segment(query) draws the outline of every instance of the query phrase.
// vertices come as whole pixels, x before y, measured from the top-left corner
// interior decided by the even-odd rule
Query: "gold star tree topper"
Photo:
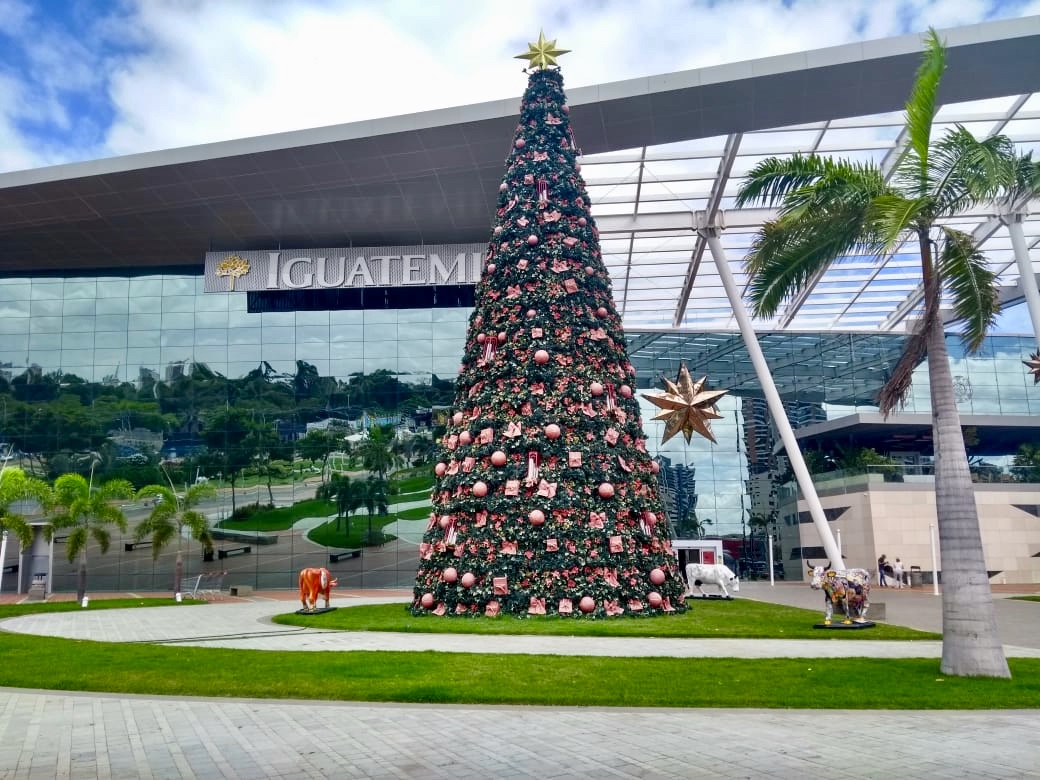
[[[557,48],[555,39],[547,41],[544,36],[544,32],[540,30],[538,41],[529,43],[529,50],[523,54],[517,55],[513,58],[528,60],[530,69],[539,68],[543,69],[557,65],[556,58],[571,51]]]
[[[1023,364],[1029,368],[1029,372],[1034,376],[1034,384],[1040,383],[1040,351],[1038,351],[1031,355],[1029,360],[1023,361]]]
[[[710,419],[722,419],[715,405],[716,401],[728,392],[727,390],[704,390],[706,376],[694,383],[685,362],[680,367],[676,383],[665,378],[666,391],[642,394],[644,398],[664,410],[652,419],[666,421],[662,444],[681,431],[689,444],[693,432],[697,432],[712,442],[717,443],[710,429]]]

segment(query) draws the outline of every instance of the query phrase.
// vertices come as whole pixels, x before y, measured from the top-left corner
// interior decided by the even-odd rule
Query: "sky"
[[[524,89],[523,62],[514,58],[542,29],[572,53],[561,59],[568,88],[814,49],[851,42],[1040,13],[1040,0],[591,0],[530,0],[521,4],[491,0],[0,0],[0,172],[295,130],[498,99],[517,99]]]

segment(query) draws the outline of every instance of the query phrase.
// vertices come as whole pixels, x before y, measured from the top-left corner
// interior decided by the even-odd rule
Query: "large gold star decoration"
[[[1038,351],[1031,355],[1029,360],[1023,361],[1023,364],[1029,368],[1030,373],[1032,373],[1034,378],[1034,384],[1040,383],[1040,351]]]
[[[517,55],[513,58],[529,60],[529,68],[546,68],[557,65],[556,58],[570,51],[562,49],[556,47],[556,40],[547,41],[540,30],[538,41],[529,43],[529,50],[521,55]]]
[[[710,419],[722,419],[715,405],[716,401],[728,392],[727,390],[703,390],[707,377],[694,382],[684,362],[680,367],[676,383],[665,378],[666,391],[652,393],[644,393],[643,397],[664,410],[652,419],[666,421],[664,434],[661,443],[665,443],[680,431],[684,434],[687,444],[691,439],[691,435],[695,431],[711,441],[717,443],[710,429]]]

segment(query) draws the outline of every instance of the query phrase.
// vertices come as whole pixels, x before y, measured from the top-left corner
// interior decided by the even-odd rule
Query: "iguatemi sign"
[[[216,252],[208,252],[205,261],[205,293],[215,293],[276,290],[288,290],[471,284],[479,281],[486,247],[482,243],[429,246]]]

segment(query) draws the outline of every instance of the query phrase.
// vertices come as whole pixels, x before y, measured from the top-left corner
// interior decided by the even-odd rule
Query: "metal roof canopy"
[[[0,175],[0,274],[16,275],[63,270],[81,273],[99,269],[147,271],[199,265],[206,250],[486,241],[520,100],[513,99],[363,122],[31,170]],[[889,171],[903,144],[901,111],[923,49],[919,35],[887,39],[570,90],[571,116],[618,306],[629,330],[662,327],[733,331],[731,312],[711,263],[702,264],[691,212],[724,210],[728,228],[722,238],[739,283],[746,283],[741,257],[768,210],[729,210],[741,175],[763,156],[813,151],[875,161]],[[1007,132],[1023,151],[1040,145],[1040,16],[943,30],[950,51],[940,96],[939,129],[959,121],[980,135]],[[894,329],[918,310],[920,273],[916,257],[898,251],[879,265],[855,258],[822,275],[812,290],[771,321],[758,322],[763,329]],[[1006,233],[992,215],[981,209],[952,223],[976,234],[999,272],[1005,298],[1014,299],[1017,274]],[[1040,243],[1040,220],[1035,216],[1024,225],[1028,245]]]

